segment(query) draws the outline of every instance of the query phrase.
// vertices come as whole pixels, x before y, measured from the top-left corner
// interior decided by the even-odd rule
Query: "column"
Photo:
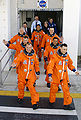
[[[80,4],[80,0],[64,0],[63,16],[63,32],[64,42],[68,44],[68,52],[73,61],[76,68],[77,68],[77,57],[78,53],[77,55],[78,51],[78,43],[79,29],[79,18]]]

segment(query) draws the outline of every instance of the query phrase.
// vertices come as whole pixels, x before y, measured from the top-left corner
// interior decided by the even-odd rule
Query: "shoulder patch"
[[[67,65],[67,62],[64,64]]]
[[[17,41],[19,42],[19,38]]]
[[[20,52],[21,53],[23,50],[20,51]]]
[[[67,62],[68,60],[69,59],[64,60]]]
[[[27,62],[28,61],[24,60],[23,64],[27,64]]]
[[[50,55],[53,55],[53,52],[51,50]]]
[[[37,35],[34,36],[37,37]]]
[[[47,42],[49,42],[49,39],[47,39]]]
[[[33,62],[31,62],[31,65],[33,65]]]
[[[34,59],[31,59],[31,61],[34,61]]]
[[[62,62],[60,60],[58,64],[61,65],[62,65]]]

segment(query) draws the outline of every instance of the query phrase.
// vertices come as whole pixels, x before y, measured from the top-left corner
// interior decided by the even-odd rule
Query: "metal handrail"
[[[6,52],[4,54],[0,60],[1,63],[2,60],[5,56],[9,50],[9,47]]]
[[[3,72],[5,68],[13,54],[13,52],[9,57],[2,70],[1,69],[1,74]]]
[[[2,70],[0,69],[0,79],[1,79],[0,83],[2,86],[5,81],[9,73],[9,70],[5,77],[3,81],[2,80],[2,73],[4,70],[6,66],[10,60],[11,56],[12,58],[13,52],[9,57]],[[7,50],[0,60],[0,67],[1,69],[1,62],[9,50],[8,48]]]

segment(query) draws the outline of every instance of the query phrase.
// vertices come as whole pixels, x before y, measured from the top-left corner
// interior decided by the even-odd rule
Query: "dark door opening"
[[[40,20],[43,26],[44,22],[45,21],[49,19],[49,18],[53,18],[55,25],[56,23],[57,29],[57,33],[59,36],[59,33],[62,33],[63,21],[63,11],[20,11],[21,15],[21,17],[19,18],[21,18],[20,22],[20,26],[22,26],[22,23],[25,21],[27,21],[29,29],[30,27],[31,29],[31,23],[33,22],[35,14],[36,15],[38,15]]]

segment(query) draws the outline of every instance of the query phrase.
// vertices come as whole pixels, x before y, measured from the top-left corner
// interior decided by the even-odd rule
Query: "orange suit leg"
[[[64,105],[68,105],[72,103],[72,97],[70,95],[68,84],[67,82],[65,83],[62,82],[61,84],[63,92],[64,98]]]
[[[37,103],[38,101],[39,103],[39,95],[36,91],[34,86],[32,85],[35,83],[31,82],[32,81],[32,78],[31,81],[29,79],[27,83],[28,85],[28,86],[31,96],[31,101],[32,105]]]
[[[24,95],[24,93],[25,83],[21,82],[18,82],[18,98],[23,99]]]
[[[58,92],[58,88],[59,84],[57,84],[51,83],[50,92],[49,100],[51,103],[55,102],[56,98],[56,93]]]

